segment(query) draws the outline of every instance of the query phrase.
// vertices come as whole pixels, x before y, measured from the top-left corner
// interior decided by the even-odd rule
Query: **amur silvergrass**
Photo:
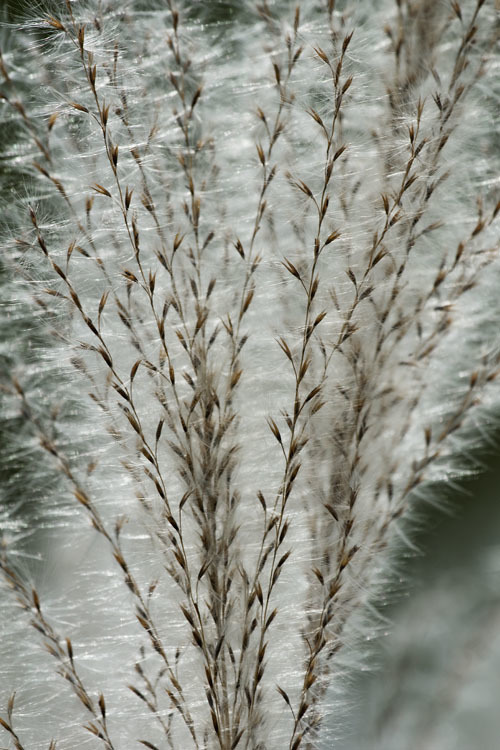
[[[385,579],[394,544],[437,483],[469,470],[471,449],[487,435],[499,405],[499,308],[498,177],[493,126],[498,84],[494,0],[324,1],[244,0],[240,3],[186,0],[59,0],[3,31],[1,113],[5,136],[3,289],[4,424],[1,571],[5,587],[2,606],[1,725],[7,747],[21,748],[277,749],[340,748],[350,710],[347,684],[377,623],[368,606]]]

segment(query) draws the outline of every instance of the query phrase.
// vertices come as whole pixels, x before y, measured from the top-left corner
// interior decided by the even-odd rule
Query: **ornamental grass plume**
[[[378,623],[369,606],[390,568],[391,551],[436,485],[470,469],[472,448],[488,435],[499,405],[499,307],[498,178],[493,131],[495,104],[495,9],[492,0],[365,2],[263,0],[238,3],[143,0],[57,0],[4,32],[0,117],[5,130],[4,219],[4,434],[8,433],[1,510],[3,602],[0,694],[3,741],[13,748],[261,749],[340,747],[349,713],[348,684]]]

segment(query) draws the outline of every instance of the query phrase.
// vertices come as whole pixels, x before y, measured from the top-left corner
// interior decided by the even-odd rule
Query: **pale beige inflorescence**
[[[13,665],[0,668],[6,707],[0,722],[14,748],[124,747],[272,750],[341,746],[349,676],[359,666],[356,652],[363,638],[377,629],[366,610],[387,568],[391,542],[405,534],[405,521],[432,493],[432,486],[469,468],[463,461],[497,409],[499,252],[491,128],[494,99],[494,3],[367,2],[245,2],[235,7],[213,3],[68,0],[18,28],[0,60],[3,121],[14,123],[10,163],[26,186],[8,222],[7,261],[23,331],[4,387],[10,418],[22,419],[18,450],[26,440],[34,465],[23,468],[26,485],[39,487],[39,501],[29,529],[7,488],[0,519],[3,579],[24,612],[7,615],[4,627]],[[29,544],[38,544],[35,527],[48,536],[44,565],[29,562]],[[22,342],[36,335],[36,344],[24,367]],[[35,655],[41,642],[49,654]]]

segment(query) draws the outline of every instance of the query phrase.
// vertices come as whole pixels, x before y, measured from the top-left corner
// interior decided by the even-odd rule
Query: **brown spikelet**
[[[83,105],[73,101],[70,101],[69,104],[72,108],[78,111],[89,114],[89,112],[88,108]]]
[[[111,193],[104,187],[101,185],[97,183],[95,183],[95,184],[91,186],[93,190],[100,194],[110,198],[112,197]]]

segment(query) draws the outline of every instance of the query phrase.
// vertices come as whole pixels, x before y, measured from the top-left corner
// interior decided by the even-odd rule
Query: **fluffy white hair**
[[[471,450],[488,434],[499,405],[498,271],[493,128],[495,106],[492,2],[307,2],[217,3],[66,0],[12,31],[2,60],[2,116],[17,196],[6,213],[9,281],[2,292],[15,341],[6,345],[6,423],[10,436],[0,520],[3,580],[18,596],[4,595],[0,692],[7,743],[28,750],[83,747],[216,748],[340,748],[349,710],[349,677],[363,662],[363,638],[378,630],[368,605],[387,578],[391,555],[421,504],[434,499],[433,486],[469,471]]]

